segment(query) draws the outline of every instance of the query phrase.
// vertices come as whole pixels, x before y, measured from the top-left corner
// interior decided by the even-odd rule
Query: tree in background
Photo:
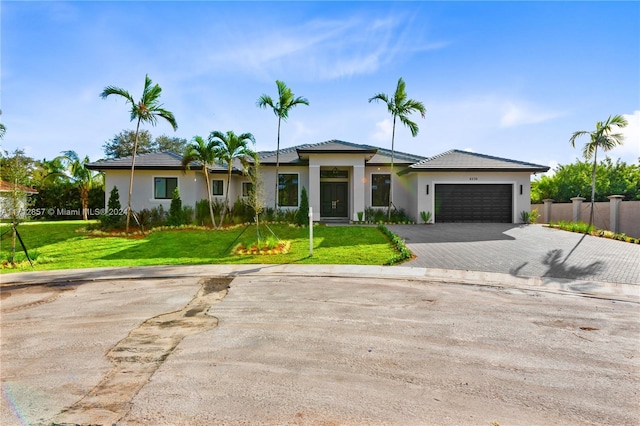
[[[131,130],[124,130],[117,134],[109,141],[105,142],[103,148],[106,157],[111,159],[128,157],[133,155],[134,147],[135,145],[136,147],[136,154],[143,154],[153,152],[155,151],[151,134],[148,130],[140,130],[137,135],[138,141],[136,145],[136,132]]]
[[[80,197],[83,220],[88,220],[88,205],[90,190],[96,187],[102,187],[104,184],[104,176],[100,173],[89,170],[86,166],[90,161],[88,155],[81,159],[75,151],[64,151],[60,159],[66,167],[68,174],[70,180],[78,190]]]
[[[398,118],[404,126],[409,128],[413,137],[417,136],[419,129],[417,124],[409,119],[409,115],[415,112],[420,112],[423,118],[425,118],[426,109],[422,103],[413,99],[407,99],[406,85],[403,79],[399,78],[394,96],[391,97],[383,93],[378,93],[369,99],[369,104],[373,101],[380,101],[384,102],[393,118],[391,149],[391,166],[389,195],[388,214],[388,220],[391,220],[391,209],[393,201],[394,154],[395,156],[394,145],[396,121]]]
[[[6,128],[4,124],[2,123],[0,123],[0,140],[3,140],[6,133]],[[0,109],[0,116],[2,115],[2,111]]]
[[[593,221],[596,185],[597,157],[598,148],[606,152],[623,143],[624,137],[621,133],[611,133],[617,129],[626,127],[628,124],[627,120],[620,114],[615,116],[609,116],[605,122],[597,122],[595,131],[578,131],[574,132],[570,139],[571,146],[575,147],[576,139],[584,135],[588,135],[590,139],[583,148],[583,156],[587,161],[593,157],[591,203],[589,227],[593,225]]]
[[[170,137],[166,135],[161,135],[155,139],[153,145],[154,151],[161,152],[170,151],[179,154],[183,154],[185,150],[188,143],[187,139],[176,137]]]
[[[188,143],[187,139],[176,137],[170,137],[166,135],[162,135],[154,139],[149,131],[145,130],[140,130],[138,136],[138,143],[136,151],[136,155],[157,152],[170,151],[179,154],[183,153]],[[123,130],[102,146],[106,157],[111,159],[128,157],[133,155],[133,151],[136,135],[135,131],[129,130]]]
[[[255,137],[250,133],[245,133],[237,135],[232,131],[228,131],[224,133],[217,131],[212,131],[209,138],[215,143],[215,158],[227,165],[227,182],[225,194],[225,205],[221,212],[220,226],[222,226],[225,216],[229,209],[229,191],[234,162],[239,159],[242,165],[242,170],[246,170],[248,166],[248,160],[256,155],[249,145],[249,141],[255,145]]]
[[[261,108],[271,108],[278,119],[276,160],[275,197],[275,205],[274,210],[278,212],[278,199],[279,177],[279,158],[281,121],[286,121],[288,117],[290,110],[297,105],[309,105],[309,101],[303,97],[295,97],[290,88],[288,88],[284,82],[277,80],[276,83],[278,91],[278,97],[275,101],[268,95],[264,94],[259,97],[257,101],[257,106]]]
[[[547,198],[553,199],[557,202],[570,202],[573,197],[586,195],[591,191],[592,165],[586,161],[577,160],[575,163],[557,166],[552,175],[544,175],[531,183],[531,200],[535,203],[540,203]],[[640,163],[629,165],[618,159],[615,163],[607,156],[602,162],[597,165],[596,178],[595,202],[607,201],[607,195],[622,195],[629,200],[640,200]]]
[[[13,153],[3,152],[1,165],[2,179],[10,185],[11,190],[7,198],[3,202],[2,208],[4,215],[11,221],[12,227],[12,243],[9,261],[14,265],[15,257],[15,249],[17,233],[16,227],[20,223],[27,217],[26,210],[29,204],[26,188],[30,183],[30,177],[33,167],[33,160],[25,155],[23,150],[16,149]]]
[[[142,122],[156,126],[159,117],[167,121],[175,131],[178,127],[173,113],[163,108],[159,101],[162,90],[158,84],[152,85],[152,81],[146,74],[142,97],[137,104],[127,90],[113,86],[107,86],[100,95],[104,99],[111,95],[115,95],[125,98],[125,101],[131,105],[130,116],[131,121],[137,120],[136,133],[132,155],[131,170],[127,208],[126,231],[128,234],[131,211],[131,199],[133,184],[136,152],[140,127]]]

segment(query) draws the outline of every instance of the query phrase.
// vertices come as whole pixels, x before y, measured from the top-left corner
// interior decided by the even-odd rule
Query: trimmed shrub
[[[297,225],[302,226],[308,224],[309,220],[308,218],[309,204],[306,188],[303,186],[301,191],[300,208],[296,212],[295,216],[294,221]]]
[[[175,188],[173,192],[169,212],[167,219],[167,224],[170,226],[181,226],[184,222],[182,204],[180,196],[179,189]]]

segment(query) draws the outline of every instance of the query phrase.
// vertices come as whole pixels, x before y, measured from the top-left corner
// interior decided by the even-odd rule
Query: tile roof
[[[14,185],[9,182],[2,180],[0,180],[0,192],[10,192],[14,190]],[[28,194],[37,194],[38,192],[37,190],[21,185],[17,185],[18,190],[22,191]]]
[[[545,172],[549,170],[549,167],[536,164],[513,160],[471,152],[463,151],[454,149],[432,157],[427,158],[417,163],[410,165],[410,167],[401,173],[408,173],[412,171],[451,171],[470,170],[479,171],[484,170],[507,171],[520,171]]]
[[[387,164],[391,162],[391,150],[381,148],[369,145],[359,144],[338,140],[331,140],[314,144],[306,144],[280,149],[280,164],[306,164],[309,154],[316,153],[360,153],[368,155],[368,159],[367,164],[376,165]],[[425,157],[395,151],[394,158],[394,162],[400,164],[404,163],[408,165],[421,161]],[[261,164],[276,164],[276,151],[263,151],[259,152]]]
[[[170,151],[164,151],[162,152],[155,152],[136,155],[135,168],[143,170],[154,170],[158,169],[171,170],[182,170],[182,156]],[[96,170],[131,169],[132,156],[125,157],[100,161],[87,164],[87,169]],[[190,162],[189,168],[195,170],[203,169],[199,162]],[[222,165],[218,165],[208,168],[212,171],[226,171],[226,167]]]
[[[435,156],[426,158],[421,156],[395,151],[393,163],[407,167],[401,174],[419,171],[451,171],[470,170],[479,171],[483,170],[546,172],[550,167],[454,149]],[[368,145],[358,144],[337,140],[331,140],[314,144],[306,144],[280,149],[280,164],[287,165],[303,165],[308,164],[308,155],[315,153],[329,153],[362,154],[366,156],[368,165],[386,165],[391,163],[391,150]],[[182,157],[175,153],[166,151],[143,154],[136,156],[136,169],[158,170],[182,170]],[[88,164],[87,169],[98,170],[131,169],[131,156],[122,158],[100,161]],[[263,151],[259,153],[261,164],[276,164],[276,151]],[[210,172],[226,172],[226,166],[221,163],[209,168]],[[200,170],[202,165],[198,162],[192,162],[189,167],[194,170]],[[234,166],[234,171],[238,172],[241,167],[239,161]]]

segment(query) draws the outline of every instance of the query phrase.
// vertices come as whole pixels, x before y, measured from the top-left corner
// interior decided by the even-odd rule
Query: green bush
[[[232,222],[235,224],[253,222],[255,214],[253,209],[243,198],[238,198],[233,204],[230,216],[232,216]]]
[[[167,215],[162,205],[153,208],[150,212],[150,227],[158,227],[166,225],[167,219]]]
[[[386,208],[375,208],[369,207],[365,209],[365,221],[372,223],[413,223],[413,221],[406,213],[404,209],[393,209],[391,213],[391,218],[389,220]]]
[[[126,215],[118,214],[122,212],[121,204],[119,198],[119,193],[117,187],[114,186],[110,193],[105,214],[99,216],[100,228],[106,231],[122,227],[126,224],[124,222]]]
[[[532,224],[537,223],[539,216],[537,209],[532,210],[531,212],[527,211],[522,211],[520,216],[521,218],[522,223],[527,224]]]
[[[297,225],[302,226],[306,225],[309,221],[308,215],[309,207],[309,203],[306,188],[302,186],[300,204],[300,208],[296,212],[295,216],[294,221]]]
[[[398,254],[388,262],[389,266],[403,261],[412,257],[411,251],[407,248],[404,240],[397,235],[392,232],[386,227],[383,225],[378,225],[378,229],[385,235],[386,235],[394,246]]]
[[[167,219],[167,224],[170,226],[179,226],[184,224],[183,212],[182,208],[182,204],[180,196],[179,189],[175,188],[173,192],[169,212]]]
[[[194,224],[195,214],[194,208],[192,206],[186,205],[182,207],[182,213],[183,219],[185,224],[189,225]]]
[[[147,209],[143,209],[135,213],[142,231],[148,230],[152,227],[151,222],[152,224],[152,214],[151,210]]]
[[[420,214],[420,216],[422,220],[425,224],[427,223],[431,223],[432,218],[432,214],[429,210],[429,212],[421,211]]]
[[[195,216],[196,224],[202,226],[211,225],[211,221],[208,206],[208,201],[206,198],[196,202],[195,211]]]
[[[267,222],[271,222],[275,221],[276,217],[274,209],[270,207],[266,207],[262,215],[262,220],[266,221]]]

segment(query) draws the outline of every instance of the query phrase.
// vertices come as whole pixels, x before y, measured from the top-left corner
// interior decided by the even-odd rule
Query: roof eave
[[[428,168],[420,167],[415,167],[409,166],[408,168],[401,171],[397,174],[402,175],[414,172],[518,172],[541,173],[547,172],[550,168],[549,167],[535,168],[534,167],[528,168],[463,168],[441,167],[432,167]]]

